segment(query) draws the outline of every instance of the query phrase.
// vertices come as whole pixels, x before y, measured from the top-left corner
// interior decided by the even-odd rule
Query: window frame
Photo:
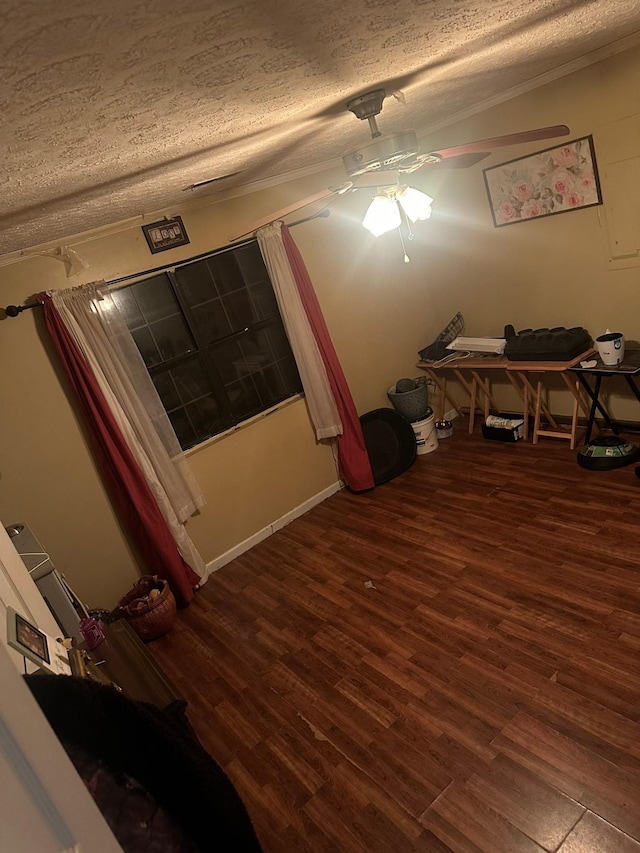
[[[197,440],[192,444],[183,444],[178,435],[178,440],[184,453],[195,451],[207,442],[214,441],[241,428],[255,419],[270,413],[276,408],[303,396],[304,392],[295,359],[279,307],[275,316],[261,320],[209,342],[205,342],[193,305],[189,303],[176,271],[224,254],[240,250],[257,243],[255,238],[181,261],[177,263],[149,270],[110,282],[109,289],[113,292],[119,292],[154,278],[164,276],[176,301],[186,328],[194,343],[194,351],[181,353],[152,366],[148,366],[141,352],[145,367],[155,385],[155,378],[189,362],[196,362],[204,373],[213,397],[221,412],[222,427],[210,435],[201,438],[192,423],[191,425]],[[246,415],[235,414],[223,377],[215,362],[215,348],[247,339],[260,332],[272,328],[282,331],[286,339],[294,366],[298,375],[298,388]],[[242,285],[241,290],[247,291],[250,284],[239,269]],[[275,296],[272,282],[265,264],[264,266],[267,280]],[[141,328],[149,329],[152,324],[143,316],[145,323]],[[172,410],[168,409],[160,397],[161,402],[170,419]],[[207,271],[215,283],[213,271]],[[187,403],[179,407],[187,412]]]

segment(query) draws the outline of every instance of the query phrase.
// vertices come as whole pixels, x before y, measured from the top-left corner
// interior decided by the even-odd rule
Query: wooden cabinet
[[[100,672],[121,689],[128,698],[149,703],[163,710],[178,714],[183,712],[187,705],[186,701],[150,653],[138,636],[123,618],[110,623],[100,623],[107,638],[89,654],[93,662],[99,664]]]

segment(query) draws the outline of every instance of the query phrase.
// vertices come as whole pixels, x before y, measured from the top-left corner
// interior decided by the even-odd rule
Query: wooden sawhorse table
[[[523,403],[524,429],[524,438],[528,439],[529,415],[533,416],[533,443],[537,443],[540,436],[569,439],[571,449],[575,448],[579,408],[588,416],[589,407],[582,395],[579,381],[568,373],[569,369],[592,354],[590,350],[568,361],[545,361],[523,362],[511,361],[503,356],[479,354],[438,362],[419,361],[416,365],[431,377],[443,396],[443,402],[447,400],[459,415],[464,416],[461,408],[448,392],[446,382],[446,371],[452,371],[460,384],[470,396],[469,417],[469,434],[474,431],[476,410],[486,418],[492,408],[499,409],[491,393],[490,373],[498,370],[510,381]],[[548,408],[544,399],[544,384],[542,376],[533,385],[529,374],[559,374],[574,398],[570,431],[562,430]],[[541,429],[542,416],[547,421],[549,429]]]
[[[578,424],[578,414],[580,409],[589,418],[589,406],[581,392],[581,385],[577,378],[569,372],[574,366],[589,358],[594,350],[588,350],[568,361],[530,361],[526,362],[508,361],[507,373],[516,373],[523,389],[524,410],[526,414],[530,409],[529,401],[533,403],[534,426],[533,431],[533,443],[537,445],[539,436],[565,439],[570,441],[570,450],[575,449]],[[544,378],[545,374],[555,374],[560,376],[573,397],[572,417],[569,431],[561,429],[544,403]],[[535,388],[529,378],[529,374],[538,374]],[[549,428],[541,429],[541,418],[543,413]],[[525,418],[525,430],[527,419]]]
[[[475,355],[470,357],[462,357],[444,361],[435,362],[419,361],[416,366],[425,371],[438,387],[443,397],[443,402],[448,401],[457,413],[462,417],[463,413],[460,407],[447,390],[445,371],[452,371],[462,387],[469,395],[470,400],[469,417],[469,433],[473,433],[476,410],[480,411],[486,419],[489,414],[491,407],[497,408],[491,392],[489,379],[481,377],[479,371],[498,371],[505,372],[509,362],[505,357],[492,355]],[[466,376],[464,371],[471,375]]]

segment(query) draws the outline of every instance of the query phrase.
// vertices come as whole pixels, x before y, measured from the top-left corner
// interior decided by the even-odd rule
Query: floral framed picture
[[[592,136],[587,136],[483,170],[484,178],[495,227],[506,225],[602,204],[602,200]]]

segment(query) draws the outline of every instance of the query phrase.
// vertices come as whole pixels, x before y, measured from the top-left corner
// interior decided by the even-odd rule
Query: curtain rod
[[[141,272],[121,277],[107,282],[108,285],[114,285],[170,269],[189,263],[204,259],[228,250],[227,248],[203,253],[195,256],[182,262],[174,263],[145,270]],[[8,305],[3,309],[5,316],[10,318],[17,317],[21,312],[39,307],[40,303],[36,302],[34,303],[27,303],[20,305]],[[330,214],[330,210],[326,208],[317,213],[290,223],[288,227],[293,227],[316,218],[327,218]],[[251,242],[251,240],[246,240],[234,244],[230,248],[234,248]]]
[[[40,303],[36,303],[26,304],[15,306],[17,305],[10,305],[6,306],[3,310],[6,317],[15,317],[19,315],[23,311],[38,307]]]
[[[234,243],[229,246],[197,255],[185,260],[146,270],[108,281],[107,284],[111,286],[175,268],[220,254],[250,243],[254,238],[251,237]],[[325,208],[316,214],[303,218],[289,224],[288,227],[293,227],[316,218],[327,218],[330,214],[329,208]]]

